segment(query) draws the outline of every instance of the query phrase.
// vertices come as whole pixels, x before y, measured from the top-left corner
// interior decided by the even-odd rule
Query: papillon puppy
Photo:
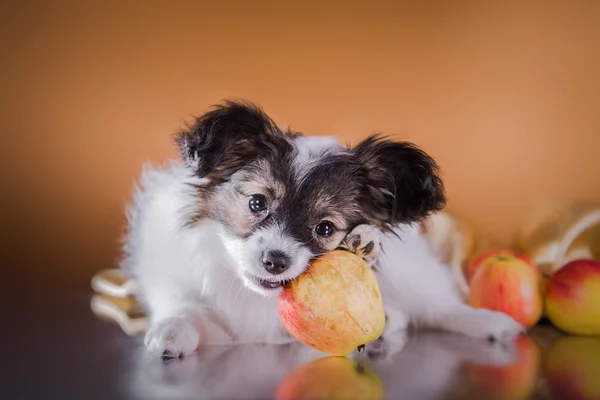
[[[150,323],[144,342],[148,351],[157,356],[178,357],[193,353],[199,346],[250,343],[284,344],[294,341],[279,320],[276,302],[284,284],[300,275],[315,257],[336,249],[343,249],[356,253],[372,267],[381,289],[386,315],[386,327],[382,337],[367,346],[368,353],[375,355],[392,351],[394,339],[410,326],[445,330],[487,340],[509,341],[524,330],[521,325],[504,313],[472,308],[466,304],[449,269],[432,249],[421,228],[421,222],[445,206],[444,187],[436,161],[413,144],[372,135],[353,147],[344,146],[332,137],[312,137],[280,128],[257,106],[243,102],[226,101],[210,110],[175,135],[181,158],[162,168],[145,167],[129,211],[122,266],[138,282],[140,298],[149,315]]]

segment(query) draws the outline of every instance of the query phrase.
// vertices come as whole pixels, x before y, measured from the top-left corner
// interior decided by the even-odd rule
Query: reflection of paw
[[[476,347],[472,347],[471,350],[465,358],[470,359],[471,361],[481,365],[500,366],[507,366],[513,364],[519,360],[519,354],[518,350],[513,342],[488,342],[478,341],[481,348],[479,351],[474,351]],[[485,344],[488,348],[484,348]]]
[[[179,318],[168,318],[152,325],[146,334],[144,342],[147,349],[152,355],[167,358],[179,357],[191,354],[195,351],[199,343],[199,333],[190,323],[183,319]]]
[[[511,341],[521,334],[525,332],[525,328],[513,319],[504,313],[483,309],[479,309],[474,312],[461,315],[456,317],[464,320],[459,322],[464,325],[463,332],[469,336],[502,342],[507,342]]]
[[[372,268],[376,266],[380,250],[380,230],[374,226],[364,224],[356,227],[347,235],[342,244],[342,247],[357,255],[367,262]]]
[[[437,346],[441,347],[440,351],[456,355],[457,357],[473,363],[481,365],[500,366],[505,366],[513,364],[519,360],[519,353],[515,342],[502,342],[496,341],[492,342],[460,334],[452,333],[439,333],[431,338]]]

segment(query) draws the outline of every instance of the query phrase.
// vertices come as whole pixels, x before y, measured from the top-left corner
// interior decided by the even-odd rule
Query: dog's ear
[[[443,209],[446,203],[445,192],[439,169],[435,161],[427,154],[412,143],[389,141],[376,136],[371,136],[357,145],[353,150],[358,161],[363,167],[362,184],[364,196],[363,201],[368,204],[367,208],[375,220],[379,221],[381,226],[386,227],[400,223],[408,223],[419,222],[427,217],[433,212]]]
[[[274,151],[277,147],[289,145],[283,134],[276,125],[261,109],[251,104],[242,102],[226,101],[198,118],[189,126],[177,134],[176,139],[183,159],[198,177],[210,176],[216,179],[225,179],[248,163],[269,151]]]

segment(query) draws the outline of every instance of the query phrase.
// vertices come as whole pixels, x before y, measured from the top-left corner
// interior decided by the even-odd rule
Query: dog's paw
[[[377,339],[366,346],[366,354],[369,359],[384,359],[388,357],[387,344],[383,336],[382,336]]]
[[[167,318],[152,325],[146,334],[144,343],[148,351],[155,356],[160,356],[164,358],[173,358],[188,355],[194,352],[198,347],[200,336],[197,330],[188,322],[181,318]]]
[[[383,333],[383,335],[374,341],[366,344],[364,348],[355,350],[349,357],[357,361],[364,361],[366,360],[375,361],[379,363],[391,362],[393,357],[397,354],[400,353],[408,342],[408,334],[404,330],[399,332],[396,332],[392,335]]]
[[[464,333],[470,336],[501,342],[507,342],[511,341],[526,331],[524,327],[508,315],[500,312],[483,309],[478,309],[473,312],[458,318],[465,318],[464,325]]]
[[[373,342],[366,346],[366,354],[369,359],[374,360],[388,361],[390,359],[404,348],[408,341],[408,335],[404,332],[397,332],[393,335],[384,335]]]
[[[354,253],[363,259],[367,264],[373,268],[376,266],[381,248],[380,243],[380,230],[375,226],[363,224],[356,227],[347,235],[342,244],[342,248]]]

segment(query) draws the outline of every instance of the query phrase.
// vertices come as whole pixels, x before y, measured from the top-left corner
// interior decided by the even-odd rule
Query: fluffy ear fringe
[[[274,146],[282,146],[283,134],[272,120],[258,107],[247,102],[227,100],[198,118],[190,125],[176,134],[175,140],[180,150],[182,158],[198,177],[204,177],[210,174],[214,177],[226,177]]]
[[[434,160],[422,150],[412,143],[392,141],[374,134],[357,145],[354,149],[357,160],[365,167],[366,173],[364,177],[365,196],[364,201],[372,202],[373,217],[387,227],[401,223],[411,223],[418,222],[426,218],[432,213],[443,209],[446,204],[445,190],[440,174],[440,169]]]

